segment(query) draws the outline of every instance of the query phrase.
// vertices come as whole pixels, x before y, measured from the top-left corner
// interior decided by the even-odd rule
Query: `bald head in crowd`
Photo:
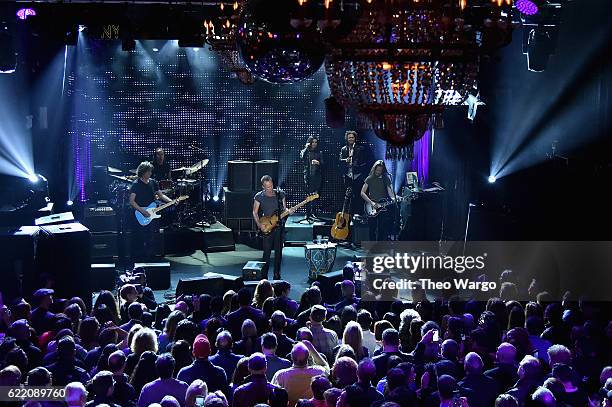
[[[496,354],[496,360],[500,363],[511,364],[515,362],[517,353],[516,347],[510,343],[504,342],[498,346]]]
[[[309,351],[307,347],[302,343],[298,343],[293,346],[291,353],[291,358],[294,366],[299,367],[303,367],[307,365],[309,356]]]
[[[482,373],[483,367],[483,362],[481,358],[478,354],[474,352],[469,352],[465,357],[464,364],[464,368],[467,375],[478,375]]]

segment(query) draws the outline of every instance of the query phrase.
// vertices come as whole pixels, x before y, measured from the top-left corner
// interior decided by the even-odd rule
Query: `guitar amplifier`
[[[243,281],[258,281],[266,278],[264,271],[266,263],[259,261],[248,261],[242,269],[242,273]]]
[[[144,269],[148,286],[154,290],[164,290],[169,289],[171,285],[170,266],[170,262],[154,262],[150,263],[135,263],[133,268],[140,268]]]
[[[113,208],[109,206],[104,206],[90,205],[85,208],[84,215],[83,224],[89,228],[93,232],[117,232],[117,215]]]

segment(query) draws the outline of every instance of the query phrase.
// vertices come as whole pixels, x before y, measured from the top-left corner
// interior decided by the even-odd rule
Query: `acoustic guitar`
[[[144,208],[150,215],[149,217],[145,217],[143,214],[138,211],[135,211],[135,215],[137,220],[140,225],[145,226],[151,223],[152,220],[160,218],[162,216],[157,212],[159,212],[168,207],[179,203],[180,202],[189,198],[186,194],[160,206],[157,206],[156,202],[153,202]]]
[[[319,193],[315,193],[310,195],[304,200],[298,204],[284,211],[280,215],[276,213],[269,216],[263,216],[259,218],[260,222],[263,227],[261,231],[264,235],[270,234],[278,225],[280,220],[281,220],[290,214],[290,210],[295,210],[314,200],[319,198]]]
[[[340,240],[346,240],[349,234],[350,217],[350,213],[345,211],[347,205],[350,209],[350,201],[352,193],[351,187],[348,187],[345,194],[345,198],[343,204],[342,211],[337,213],[335,217],[334,223],[331,229],[331,235],[333,239]]]

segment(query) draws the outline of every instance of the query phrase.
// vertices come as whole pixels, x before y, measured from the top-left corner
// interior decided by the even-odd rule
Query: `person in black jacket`
[[[340,153],[340,163],[344,166],[343,177],[344,188],[347,189],[350,187],[352,192],[351,199],[350,214],[361,213],[362,200],[358,199],[363,183],[368,172],[368,159],[366,149],[361,145],[357,144],[357,132],[350,130],[345,133],[346,145],[341,148]]]
[[[303,165],[304,180],[306,188],[306,192],[309,194],[317,193],[320,191],[322,182],[322,173],[321,169],[322,163],[322,154],[319,148],[318,142],[318,138],[314,136],[309,136],[305,147],[301,150],[300,155]],[[309,202],[306,206],[306,219],[317,219],[313,212],[314,204],[313,202]]]

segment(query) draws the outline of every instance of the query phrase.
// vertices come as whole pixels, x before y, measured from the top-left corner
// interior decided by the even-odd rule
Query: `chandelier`
[[[511,39],[511,2],[504,0],[470,2],[453,0],[408,0],[404,1],[381,1],[364,4],[364,9],[356,24],[347,36],[330,40],[325,67],[332,96],[345,108],[351,109],[368,120],[360,120],[369,124],[377,136],[393,147],[410,147],[438,122],[441,114],[447,107],[463,105],[472,89],[476,86],[480,56],[508,43]]]

